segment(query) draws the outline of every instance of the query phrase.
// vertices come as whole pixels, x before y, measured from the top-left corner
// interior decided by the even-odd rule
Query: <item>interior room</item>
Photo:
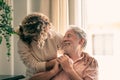
[[[84,50],[89,53],[89,54],[97,59],[99,67],[99,72],[98,77],[99,75],[99,80],[120,80],[119,73],[120,75],[120,62],[119,64],[120,58],[120,10],[119,12],[120,4],[119,6],[120,1],[118,0],[4,0],[7,4],[11,6],[12,12],[11,10],[12,22],[12,28],[17,29],[20,24],[20,23],[25,16],[29,14],[34,12],[38,12],[43,13],[49,17],[54,26],[53,29],[60,33],[64,35],[65,31],[69,28],[70,25],[75,25],[79,26],[84,29],[87,33],[87,39],[88,41],[87,46]],[[10,38],[11,49],[10,54],[11,52],[10,57],[8,57],[6,45],[6,41],[3,37],[1,44],[0,45],[0,75],[25,75],[25,71],[26,69],[19,57],[17,45],[17,42],[19,38],[17,34],[12,34]],[[0,35],[1,37],[1,32]]]

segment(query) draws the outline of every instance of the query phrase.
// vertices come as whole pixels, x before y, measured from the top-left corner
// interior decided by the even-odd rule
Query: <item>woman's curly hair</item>
[[[23,20],[20,26],[19,27],[18,34],[22,40],[23,41],[28,44],[30,45],[32,41],[36,36],[38,42],[38,46],[40,47],[43,47],[44,45],[44,40],[45,40],[47,36],[47,32],[45,31],[46,27],[50,27],[51,25],[51,24],[48,17],[45,15],[41,13],[33,13],[28,15],[23,19]]]

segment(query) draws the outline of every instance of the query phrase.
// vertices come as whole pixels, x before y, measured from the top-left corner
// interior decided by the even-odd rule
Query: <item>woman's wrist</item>
[[[54,66],[55,64],[55,60],[51,60],[51,61],[46,62],[46,71],[47,71],[51,70]]]

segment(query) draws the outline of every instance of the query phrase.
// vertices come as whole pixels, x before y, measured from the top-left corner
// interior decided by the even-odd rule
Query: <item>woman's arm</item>
[[[47,68],[52,67],[54,67],[52,66],[56,63],[55,62],[54,60],[50,61],[47,63],[44,61],[40,61],[36,59],[34,55],[31,55],[35,53],[27,46],[29,45],[27,45],[21,40],[19,40],[18,43],[18,52],[20,56],[21,59],[25,65],[27,67],[38,72],[39,70],[39,72],[44,71],[46,71]],[[48,65],[49,64],[51,65]]]
[[[43,72],[38,73],[32,76],[29,80],[49,80],[62,70],[59,69],[59,65],[57,61],[53,69],[49,71]]]

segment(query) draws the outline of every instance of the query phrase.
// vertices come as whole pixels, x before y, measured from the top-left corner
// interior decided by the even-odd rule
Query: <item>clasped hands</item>
[[[59,57],[55,59],[55,61],[56,59],[55,64],[52,70],[52,71],[56,73],[61,71],[62,70],[66,72],[67,72],[72,69],[73,69],[73,61],[70,57],[66,55],[63,55]]]

